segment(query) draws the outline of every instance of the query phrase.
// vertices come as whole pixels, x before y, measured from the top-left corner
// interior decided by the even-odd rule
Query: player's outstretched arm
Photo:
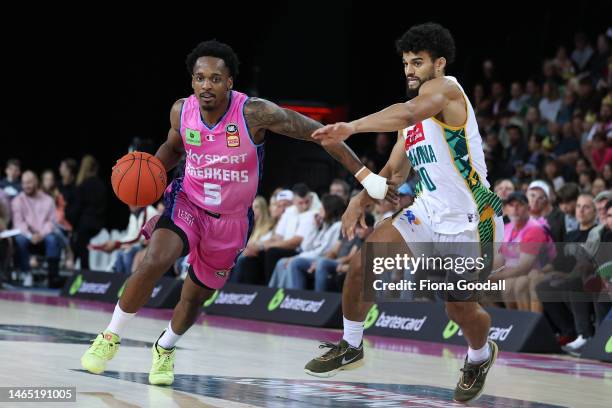
[[[329,143],[336,143],[346,140],[351,134],[370,132],[385,132],[398,131],[434,116],[441,112],[450,100],[462,96],[461,92],[454,83],[444,78],[436,78],[423,84],[417,97],[407,102],[394,104],[378,112],[348,123],[339,123],[323,127],[314,131],[313,138],[320,140],[323,146]]]
[[[294,111],[282,108],[268,100],[257,98],[251,98],[245,107],[245,117],[254,135],[263,128],[293,138],[322,144],[312,137],[313,132],[323,125]],[[390,183],[384,178],[370,172],[347,145],[342,142],[338,143],[329,143],[324,146],[325,150],[355,176],[361,182],[372,197],[379,199],[386,198],[393,201],[398,199],[393,185],[389,188]]]
[[[301,140],[310,141],[320,144],[319,142],[312,138],[312,133],[323,126],[320,123],[289,109],[285,109],[280,107],[274,103],[264,99],[258,98],[251,98],[248,102],[245,108],[245,116],[251,128],[255,134],[255,129],[264,129],[293,138]],[[330,146],[326,149],[330,154],[354,175],[363,165],[351,149],[343,143],[337,143]]]
[[[184,147],[180,133],[180,119],[181,111],[184,100],[182,99],[175,102],[171,110],[170,117],[171,127],[168,133],[168,138],[158,149],[155,156],[161,161],[164,166],[166,171],[172,170],[180,161],[184,153]]]

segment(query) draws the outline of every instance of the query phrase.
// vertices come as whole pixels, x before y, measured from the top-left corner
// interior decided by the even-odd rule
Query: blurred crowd
[[[561,45],[551,57],[543,61],[541,72],[526,81],[513,81],[508,84],[498,79],[494,62],[490,60],[484,61],[481,79],[474,87],[471,97],[483,139],[489,173],[489,179],[492,183],[502,178],[509,178],[522,189],[533,179],[544,179],[551,183],[556,192],[564,183],[573,181],[578,183],[582,192],[597,193],[610,187],[612,180],[612,147],[609,142],[612,135],[612,77],[610,43],[612,34],[611,30],[599,35],[594,48],[583,33],[576,34],[573,51]]]
[[[64,280],[59,276],[60,260],[66,268],[73,269],[76,261],[79,268],[89,269],[88,245],[91,239],[104,227],[107,197],[106,183],[98,177],[98,164],[94,156],[86,155],[81,160],[80,165],[75,159],[69,158],[62,160],[58,168],[59,179],[53,169],[44,170],[40,175],[30,170],[22,171],[21,161],[13,158],[7,161],[5,169],[6,177],[0,181],[0,256],[0,281],[10,282],[21,281],[24,286],[31,286],[33,282],[32,270],[45,266],[48,272],[47,284],[51,287],[60,287]]]

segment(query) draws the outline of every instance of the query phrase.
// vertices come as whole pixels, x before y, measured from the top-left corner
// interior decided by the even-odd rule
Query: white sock
[[[343,329],[344,327],[343,335],[343,339],[348,342],[351,346],[355,347],[359,347],[362,341],[364,328],[364,322],[357,322],[346,319],[343,315]]]
[[[113,314],[112,319],[109,325],[106,330],[111,332],[121,337],[124,329],[128,323],[137,313],[127,313],[123,311],[120,307],[118,302],[115,307]]]
[[[171,326],[171,322],[170,322],[167,329],[163,334],[158,341],[158,345],[167,350],[172,349],[178,341],[182,336],[182,335],[177,334],[172,330]]]
[[[470,347],[468,349],[468,362],[472,364],[476,364],[481,363],[488,359],[490,356],[490,348],[488,342],[481,349],[475,350]]]

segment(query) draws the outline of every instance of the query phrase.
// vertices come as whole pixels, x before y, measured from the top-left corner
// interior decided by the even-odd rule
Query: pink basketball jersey
[[[229,108],[217,124],[210,128],[202,120],[199,103],[194,94],[185,100],[182,108],[180,131],[186,153],[186,160],[183,184],[183,188],[189,199],[199,207],[220,214],[246,213],[251,206],[257,192],[263,157],[263,144],[255,145],[252,140],[243,113],[244,105],[248,98],[245,94],[231,90]]]

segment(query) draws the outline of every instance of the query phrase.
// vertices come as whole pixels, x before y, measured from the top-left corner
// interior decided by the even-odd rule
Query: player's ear
[[[441,58],[436,59],[435,64],[435,68],[437,73],[440,73],[444,71],[446,64],[446,59],[443,57],[439,57]]]
[[[233,88],[233,79],[231,76],[228,80],[228,90],[232,90]]]

